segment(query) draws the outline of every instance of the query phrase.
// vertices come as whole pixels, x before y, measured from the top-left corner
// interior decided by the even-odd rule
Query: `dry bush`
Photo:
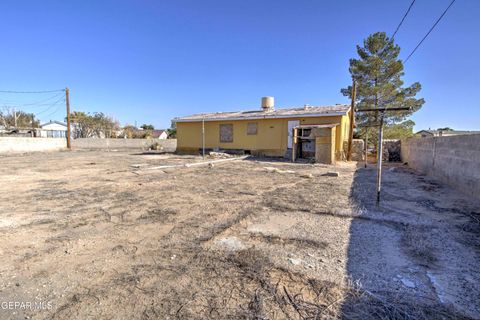
[[[424,303],[412,297],[403,297],[381,298],[361,288],[359,283],[348,281],[344,284],[308,278],[304,275],[275,267],[261,251],[254,249],[249,249],[227,254],[215,251],[204,251],[198,254],[186,272],[204,281],[190,286],[184,292],[177,287],[171,288],[170,297],[163,299],[164,313],[176,318],[201,319],[205,318],[216,319],[370,319],[429,319],[436,315],[441,319],[462,319],[462,317],[447,308],[431,303]]]
[[[178,210],[170,208],[161,208],[157,209],[152,209],[147,211],[147,213],[140,215],[137,219],[138,221],[151,222],[155,222],[159,221],[161,222],[168,221],[172,215],[173,216],[174,216],[178,214]]]
[[[303,248],[305,247],[309,247],[317,249],[325,249],[328,247],[328,243],[323,241],[319,241],[312,239],[307,238],[291,237],[282,237],[275,235],[267,235],[259,232],[257,233],[250,233],[250,237],[253,239],[259,240],[267,242],[271,244],[282,244],[280,245],[290,244],[298,246]]]

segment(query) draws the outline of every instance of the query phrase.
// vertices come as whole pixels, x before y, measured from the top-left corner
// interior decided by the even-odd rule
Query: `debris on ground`
[[[241,240],[234,236],[230,237],[228,237],[219,239],[215,242],[218,244],[222,246],[231,251],[235,251],[242,250],[246,249],[246,247]]]
[[[330,171],[322,175],[323,176],[337,177],[339,176],[339,172],[334,171]]]
[[[309,173],[306,173],[298,175],[303,178],[307,178],[310,179],[314,177],[313,174]]]
[[[140,164],[134,164],[130,165],[130,167],[135,168],[140,168],[145,167],[150,165],[147,163],[142,163]]]
[[[383,198],[379,207],[375,202],[375,168],[360,169],[353,163],[320,166],[276,161],[237,161],[240,157],[207,161],[198,156],[162,155],[137,155],[130,152],[77,151],[0,157],[0,231],[3,237],[0,246],[1,294],[7,298],[48,299],[54,306],[39,313],[33,310],[0,310],[0,319],[19,318],[73,319],[104,318],[155,319],[160,317],[174,319],[367,319],[374,317],[385,319],[480,319],[480,275],[476,271],[480,262],[479,207],[473,200],[401,165],[394,165],[399,169],[384,171]],[[326,171],[338,171],[340,179],[322,176]],[[303,174],[313,174],[314,180],[301,180]],[[136,169],[130,165],[149,164]],[[212,162],[216,169],[208,169]],[[16,201],[12,201],[13,187]]]
[[[264,167],[264,169],[268,172],[270,172],[282,174],[295,174],[296,172],[297,171],[289,170],[281,170],[277,168],[273,167]]]
[[[227,158],[231,158],[234,156],[232,155],[227,153],[221,152],[217,152],[211,151],[213,152],[209,152],[209,156],[213,158],[223,159]]]
[[[303,262],[303,260],[295,258],[288,258],[288,262],[293,265],[301,265]]]
[[[415,288],[416,286],[414,282],[413,281],[403,277],[399,275],[397,275],[397,277],[402,283],[402,284],[408,288]]]

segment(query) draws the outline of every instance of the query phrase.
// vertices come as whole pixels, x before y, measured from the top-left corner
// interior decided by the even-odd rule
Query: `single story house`
[[[200,153],[204,145],[207,150],[217,150],[230,151],[261,156],[308,158],[324,163],[332,163],[336,160],[344,159],[344,155],[349,134],[349,115],[350,105],[312,106],[307,105],[299,108],[275,109],[273,97],[263,97],[261,109],[248,111],[207,113],[175,118],[177,134],[177,153]]]
[[[151,134],[153,139],[159,139],[163,140],[168,138],[168,135],[166,130],[160,129],[154,129],[156,130],[152,130]]]
[[[476,134],[480,134],[480,131],[469,131],[449,130],[422,130],[415,133],[415,136],[418,136],[423,138],[428,137],[432,137],[451,136],[461,135]]]
[[[45,123],[40,126],[39,135],[38,134],[39,137],[52,138],[66,138],[67,134],[67,124],[64,123],[59,121],[50,121],[47,123]]]

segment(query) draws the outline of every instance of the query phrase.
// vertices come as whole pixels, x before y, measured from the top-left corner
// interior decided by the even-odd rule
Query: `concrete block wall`
[[[355,161],[360,161],[364,160],[364,140],[362,139],[353,139],[352,142],[352,160]],[[348,147],[344,149],[348,149]]]
[[[83,150],[140,150],[147,150],[156,144],[158,144],[161,150],[167,152],[175,152],[177,143],[176,144],[176,139],[168,139],[164,140],[156,139],[107,139],[85,138],[80,138],[72,140],[72,149]]]
[[[27,137],[0,137],[0,153],[21,153],[28,152],[51,151],[58,151],[64,149],[67,147],[65,138],[49,138]]]
[[[474,196],[480,199],[480,134],[473,135],[465,135],[438,137],[420,138],[413,138],[402,140],[401,153],[402,161],[407,162],[409,166],[415,170],[434,177],[445,183],[450,185],[466,194]]]

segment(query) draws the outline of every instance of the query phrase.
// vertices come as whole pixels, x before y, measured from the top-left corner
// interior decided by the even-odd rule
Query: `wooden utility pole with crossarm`
[[[355,109],[356,89],[356,83],[354,79],[352,81],[352,90],[351,101],[350,116],[349,137],[348,142],[347,161],[351,161],[352,156],[353,140],[353,133],[355,118]]]
[[[381,179],[382,173],[383,139],[383,129],[385,112],[390,111],[406,111],[411,109],[408,107],[394,107],[390,108],[386,107],[381,108],[361,109],[355,111],[360,112],[378,112],[380,116],[379,135],[377,153],[377,171],[376,194],[377,192],[376,198],[376,202],[378,206],[381,198]]]
[[[70,151],[71,149],[71,136],[70,117],[70,108],[69,93],[69,89],[67,86],[65,89],[66,106],[66,110],[67,128],[67,147]]]

